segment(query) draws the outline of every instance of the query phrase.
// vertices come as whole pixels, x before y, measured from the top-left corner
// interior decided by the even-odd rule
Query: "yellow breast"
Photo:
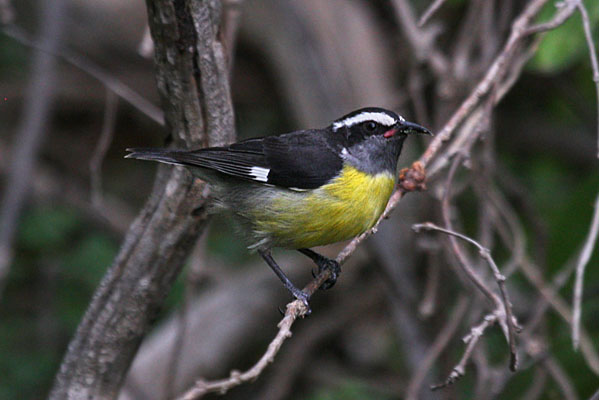
[[[384,210],[394,187],[395,179],[391,173],[382,173],[375,175],[370,175],[346,165],[339,176],[331,182],[311,192],[287,192],[273,197],[268,205],[257,212],[254,223],[258,237],[268,237],[272,245],[290,248],[306,248],[328,244],[352,238],[369,229],[374,225]]]

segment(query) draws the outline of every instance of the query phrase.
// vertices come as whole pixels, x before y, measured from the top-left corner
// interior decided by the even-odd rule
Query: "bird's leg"
[[[308,301],[310,296],[303,291],[297,288],[289,279],[281,269],[273,258],[271,254],[270,250],[258,250],[258,252],[275,273],[279,278],[290,293],[297,299],[302,301],[307,308],[307,315],[311,312]]]
[[[303,249],[298,249],[298,251],[312,259],[318,267],[318,274],[324,270],[330,270],[331,274],[330,278],[325,281],[320,288],[324,290],[332,288],[341,272],[340,264],[336,261],[323,256],[309,249],[305,248]]]

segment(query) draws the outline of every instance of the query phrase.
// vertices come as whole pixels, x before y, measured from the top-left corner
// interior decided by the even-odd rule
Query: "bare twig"
[[[516,324],[513,316],[512,307],[505,286],[505,277],[501,274],[488,249],[484,247],[474,240],[457,232],[442,228],[432,223],[414,224],[413,229],[417,232],[422,229],[427,230],[436,230],[468,242],[478,248],[480,256],[487,262],[493,273],[500,291],[505,314],[505,319],[508,330],[508,341],[510,348],[510,369],[514,372],[517,368],[517,357],[515,339],[515,332],[520,329]]]
[[[107,89],[105,110],[103,124],[101,134],[89,164],[91,183],[91,197],[93,206],[100,209],[103,205],[102,184],[102,175],[101,170],[102,164],[108,150],[114,134],[114,129],[116,121],[118,98],[109,90]]]
[[[303,372],[309,359],[320,354],[314,350],[322,341],[345,330],[348,325],[363,319],[365,314],[374,307],[384,304],[383,292],[379,285],[373,284],[366,287],[358,293],[354,290],[347,290],[339,300],[325,313],[321,313],[317,316],[310,316],[310,328],[299,332],[279,359],[269,378],[270,384],[253,398],[259,399],[278,400],[289,398],[294,387],[293,383],[299,374]],[[336,318],[330,318],[333,314]]]
[[[437,390],[453,384],[465,374],[465,368],[468,361],[469,360],[476,345],[486,329],[497,321],[498,317],[495,313],[486,315],[480,324],[472,328],[469,334],[462,339],[467,345],[467,347],[462,357],[457,365],[453,369],[446,381],[440,384],[432,386],[430,390]]]
[[[418,22],[418,27],[420,28],[424,26],[432,16],[443,4],[446,0],[434,0],[432,4],[427,8],[421,17]]]
[[[569,0],[565,2],[556,3],[556,7],[560,7],[559,11],[557,12],[551,20],[547,22],[529,26],[525,31],[527,35],[549,31],[554,29],[565,23],[565,21],[569,19],[575,10],[576,6],[576,0]]]
[[[54,48],[50,48],[42,42],[39,42],[31,38],[28,34],[18,27],[14,25],[7,25],[0,29],[3,33],[22,44],[60,58],[98,80],[113,92],[142,113],[160,125],[164,125],[164,114],[162,110],[157,107],[131,88],[93,62],[82,55],[66,49]]]
[[[291,336],[291,327],[296,319],[305,315],[307,310],[304,304],[301,301],[297,300],[287,304],[285,315],[278,325],[279,329],[275,337],[270,343],[267,349],[258,362],[245,372],[232,371],[230,377],[225,379],[207,382],[203,381],[199,381],[179,399],[182,400],[190,400],[197,399],[209,392],[217,392],[223,394],[232,388],[246,382],[253,380],[258,377],[268,364],[270,364],[278,353],[285,340]]]
[[[578,350],[580,338],[580,331],[581,307],[583,292],[583,279],[586,267],[590,259],[597,242],[597,238],[599,234],[599,195],[598,193],[595,203],[593,217],[589,231],[576,266],[576,275],[573,299],[572,339],[574,348]]]
[[[469,300],[463,295],[459,297],[457,304],[448,318],[446,324],[440,331],[425,357],[413,375],[408,385],[405,398],[407,400],[415,400],[419,398],[419,392],[423,382],[429,370],[432,368],[433,364],[447,346],[457,330],[461,321],[467,310]]]

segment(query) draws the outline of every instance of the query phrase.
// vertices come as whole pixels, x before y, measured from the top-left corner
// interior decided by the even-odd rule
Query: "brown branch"
[[[576,266],[576,275],[573,299],[572,339],[574,348],[578,350],[580,339],[580,332],[581,306],[583,294],[583,282],[585,270],[593,252],[593,250],[596,245],[599,234],[599,193],[595,201],[594,211],[590,228]]]
[[[115,398],[139,344],[158,314],[177,275],[208,219],[206,212],[193,212],[207,202],[203,184],[192,179],[188,172],[178,168],[164,167],[159,169],[151,196],[135,222],[131,226],[113,263],[95,293],[91,303],[70,344],[50,395],[50,399]],[[216,0],[197,2],[173,2],[169,0],[147,0],[150,27],[154,41],[158,88],[165,108],[166,122],[177,146],[199,147],[203,143],[218,145],[234,140],[233,120],[226,63],[222,46],[217,37],[220,20],[220,2]]]

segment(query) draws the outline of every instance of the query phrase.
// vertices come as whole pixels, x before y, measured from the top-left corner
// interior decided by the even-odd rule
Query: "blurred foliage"
[[[83,216],[72,209],[64,206],[35,205],[26,210],[22,218],[16,248],[16,255],[0,310],[0,318],[3,322],[0,326],[0,373],[0,399],[37,398],[44,395],[66,347],[67,339],[76,328],[96,287],[116,253],[118,242],[110,235],[85,222]]]

